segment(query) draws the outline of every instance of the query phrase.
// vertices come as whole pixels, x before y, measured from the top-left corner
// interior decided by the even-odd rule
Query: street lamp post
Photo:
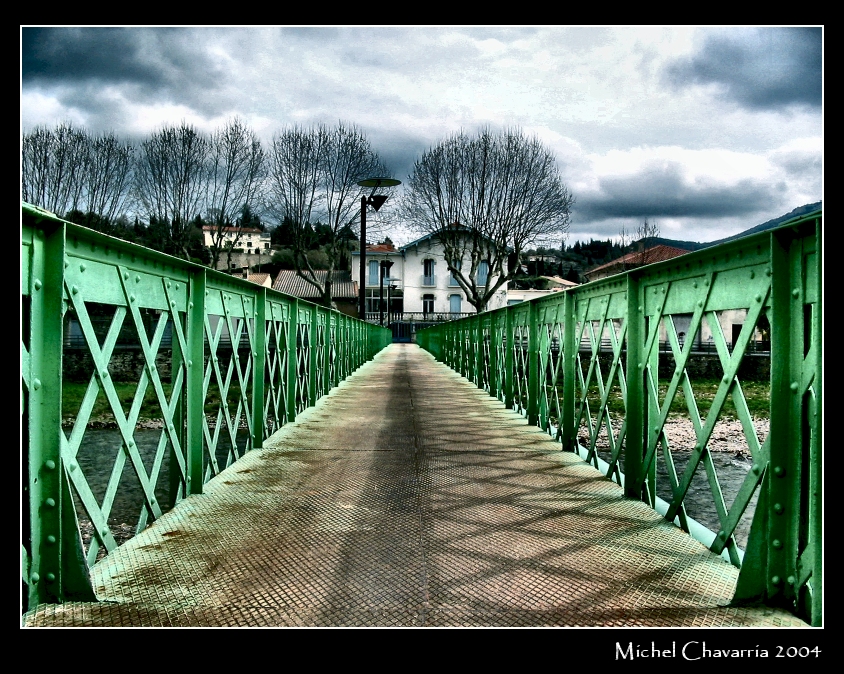
[[[366,216],[367,206],[372,206],[377,212],[386,200],[387,196],[374,194],[378,187],[393,187],[401,184],[401,181],[392,178],[382,177],[363,179],[356,184],[362,187],[372,187],[369,197],[361,196],[361,219],[360,264],[359,311],[360,320],[366,320]]]

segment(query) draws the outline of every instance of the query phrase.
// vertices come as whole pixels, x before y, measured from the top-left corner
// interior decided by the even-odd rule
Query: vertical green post
[[[562,446],[565,451],[575,451],[576,447],[577,430],[574,426],[576,405],[575,392],[577,355],[575,309],[576,297],[574,290],[568,290],[563,294],[564,312],[563,353],[563,404],[561,425],[562,429]]]
[[[478,314],[473,319],[473,336],[470,343],[475,345],[473,362],[474,362],[475,377],[474,381],[479,388],[483,389],[484,385],[484,356],[483,333],[482,325],[483,317]]]
[[[550,357],[550,341],[547,327],[548,315],[548,307],[546,303],[536,308],[537,314],[536,326],[538,339],[537,368],[537,382],[536,389],[537,393],[538,423],[543,430],[548,429],[549,413],[547,399],[547,391],[548,381],[547,376]]]
[[[642,468],[644,452],[643,440],[644,434],[644,409],[645,403],[644,370],[645,312],[643,292],[641,292],[639,276],[634,272],[627,272],[627,356],[626,363],[627,403],[626,410],[627,432],[625,448],[625,494],[628,498],[641,499],[643,481]]]
[[[539,377],[539,332],[537,322],[537,309],[534,302],[529,302],[528,333],[528,393],[527,412],[528,424],[533,425],[538,425]]]
[[[23,328],[29,330],[29,390],[27,416],[28,435],[27,478],[25,489],[28,494],[29,568],[24,570],[30,609],[39,603],[55,603],[73,599],[95,601],[80,543],[77,520],[66,473],[67,468],[61,458],[61,432],[63,308],[63,294],[65,251],[65,227],[60,223],[42,222],[36,225],[33,238],[29,280],[30,322]]]
[[[647,388],[643,390],[644,400],[643,427],[643,453],[648,451],[649,439],[653,436],[660,417],[660,412],[658,402],[654,400]],[[656,467],[660,454],[659,442],[655,439],[656,445],[654,456],[648,468],[642,467],[642,485],[647,487],[647,497],[645,501],[653,508],[656,503]],[[643,355],[646,362],[646,370],[653,379],[658,391],[659,381],[659,333],[654,338],[652,350],[648,353]],[[649,329],[658,332],[660,319],[655,315],[646,320]]]
[[[318,308],[314,305],[309,305],[309,332],[308,336],[309,350],[309,377],[308,406],[315,406],[317,398],[317,369],[319,365],[318,352]]]
[[[822,626],[822,608],[823,604],[822,575],[823,548],[822,543],[823,523],[822,476],[822,432],[823,428],[822,419],[822,301],[823,274],[822,269],[822,220],[818,218],[814,222],[815,261],[816,267],[813,281],[815,297],[815,304],[812,316],[812,346],[815,356],[814,368],[815,372],[815,403],[814,416],[811,420],[814,441],[811,448],[810,464],[811,468],[810,523],[813,551],[811,625]]]
[[[288,312],[287,345],[286,398],[286,416],[287,424],[295,421],[297,412],[296,407],[296,396],[298,361],[297,345],[298,333],[298,300],[292,298],[283,300]]]
[[[204,397],[203,382],[205,330],[204,325],[206,309],[207,286],[206,273],[202,268],[191,271],[191,283],[187,316],[188,320],[187,333],[188,353],[186,414],[187,412],[186,477],[188,494],[201,494],[203,489],[203,443]]]
[[[254,297],[254,328],[253,333],[254,337],[253,354],[253,382],[252,421],[253,435],[252,444],[253,448],[262,448],[265,431],[264,404],[266,361],[266,329],[267,297],[266,288],[260,288]]]
[[[498,377],[498,343],[496,338],[498,317],[498,313],[490,313],[486,313],[486,318],[487,334],[489,335],[488,354],[488,380],[489,394],[496,398],[499,386]]]
[[[169,482],[168,507],[172,508],[178,501],[180,496],[187,496],[187,493],[182,491],[182,477],[179,470],[179,465],[175,455],[176,451],[173,444],[169,442],[169,472],[168,476]],[[187,444],[185,409],[187,383],[185,380],[182,394],[177,403],[173,418],[173,423],[182,448],[186,452]],[[175,325],[171,329],[171,382],[175,383],[176,375],[185,365],[185,357],[181,349]],[[178,311],[174,308],[171,314],[171,323],[180,320]],[[187,375],[187,368],[184,369]]]
[[[505,355],[504,378],[504,391],[503,391],[505,406],[508,409],[513,409],[514,405],[514,337],[513,332],[514,307],[507,307],[505,315]]]

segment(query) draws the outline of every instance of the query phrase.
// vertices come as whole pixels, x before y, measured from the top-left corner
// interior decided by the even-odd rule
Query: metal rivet
[[[792,290],[792,295],[794,298],[798,298],[800,294],[800,293],[799,289],[796,288]]]
[[[56,506],[56,501],[52,498],[48,498],[44,501],[46,505],[51,508]]]
[[[54,470],[56,466],[56,464],[54,460],[47,460],[45,463],[45,467],[49,470]]]
[[[101,372],[101,377],[103,378],[107,378],[109,375],[109,373],[107,369],[106,369]]]
[[[73,295],[78,294],[79,291],[77,286],[75,285],[73,285],[71,291]]]
[[[730,381],[730,377],[726,376],[723,378],[723,382],[725,383],[729,383]]]
[[[784,512],[784,508],[782,504],[780,503],[776,503],[773,508],[775,513],[777,514],[781,514]]]
[[[755,278],[755,271],[751,270],[750,274],[750,278],[752,279]]]
[[[68,268],[70,264],[69,260],[65,260],[64,267],[67,268]]]
[[[761,302],[762,300],[762,296],[759,294],[758,293],[755,297],[755,299],[757,302]]]
[[[703,302],[704,301],[700,300],[697,303],[698,308],[703,306]]]
[[[771,579],[771,583],[774,585],[779,585],[781,581],[780,577],[775,575]]]
[[[170,288],[171,287],[171,283],[169,282],[167,282],[166,285],[167,288]]]
[[[790,576],[787,577],[786,582],[790,585],[794,585],[796,581],[795,577],[790,575]]]
[[[56,538],[54,535],[48,535],[46,539],[47,543],[51,544],[55,544],[57,539]]]
[[[193,307],[193,302],[189,302],[188,307],[192,309]]]
[[[32,574],[31,577],[32,582],[37,583],[40,579],[40,575],[36,572]]]
[[[693,288],[697,288],[698,287],[698,283],[696,282],[697,281],[693,282]]]
[[[78,467],[78,465],[75,461],[71,461],[69,464],[69,468],[71,471],[75,471]]]
[[[136,298],[134,295],[131,295],[130,298],[130,302],[135,302]]]
[[[38,279],[37,278],[34,282],[34,286],[35,290],[40,290],[42,286],[42,282]]]
[[[105,537],[110,533],[108,529],[104,529],[100,531],[101,536],[104,537]]]
[[[51,573],[47,573],[45,578],[48,583],[50,583],[54,582],[56,578],[54,573],[49,572]]]
[[[726,536],[726,534],[724,530],[720,530],[718,533],[718,537],[721,538],[725,538]]]
[[[773,547],[776,549],[781,549],[782,547],[782,542],[778,539],[774,539],[772,542]]]
[[[785,475],[785,471],[782,466],[777,466],[774,468],[774,472],[777,477],[782,477]]]
[[[792,382],[790,386],[790,389],[794,392],[796,392],[799,388],[799,384],[796,382]]]
[[[83,272],[86,270],[86,266],[83,262],[83,264],[80,264],[80,271]]]
[[[40,389],[41,385],[41,383],[40,379],[36,378],[34,379],[33,380],[33,389],[36,390]]]
[[[123,275],[124,280],[128,280],[129,279],[129,275],[128,272],[124,272]]]
[[[139,283],[141,279],[142,278],[138,275],[136,275],[135,280],[136,283]]]
[[[128,443],[128,447],[134,447],[135,445],[134,441],[130,440]]]
[[[192,366],[192,360],[188,360],[187,363],[189,368],[190,367]]]
[[[170,305],[171,307],[175,307],[176,305],[176,304],[175,300],[171,300]]]
[[[644,311],[644,308],[641,304],[639,307],[639,311],[642,312]]]
[[[758,475],[760,473],[761,469],[759,465],[758,464],[754,464],[752,467],[752,471],[753,473]]]

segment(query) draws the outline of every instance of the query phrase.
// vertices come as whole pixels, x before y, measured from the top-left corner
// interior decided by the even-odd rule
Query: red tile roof
[[[642,266],[644,257],[644,264],[651,264],[671,259],[688,253],[690,251],[665,245],[660,245],[641,251],[634,251],[614,260],[610,262],[593,268],[584,273],[588,278],[597,272],[605,276],[614,273],[618,273],[627,269]]]
[[[319,293],[315,287],[297,274],[295,270],[280,270],[272,289],[294,296],[305,299],[319,299]],[[332,277],[332,296],[337,299],[349,299],[358,297],[358,284],[352,280],[350,272],[334,270]],[[315,270],[315,277],[322,285],[325,281],[328,273],[327,270]]]

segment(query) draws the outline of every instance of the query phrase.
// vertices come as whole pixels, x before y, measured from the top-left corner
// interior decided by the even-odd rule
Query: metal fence
[[[821,396],[822,389],[821,266],[822,215],[819,211],[773,230],[541,298],[418,331],[417,342],[441,360],[560,441],[564,450],[576,451],[623,487],[627,497],[643,500],[740,568],[735,602],[760,601],[786,608],[820,626],[822,605]],[[744,361],[770,354],[770,378],[765,384],[762,413],[749,407],[751,384],[740,375]],[[746,474],[735,489],[727,489],[715,461],[718,444],[748,459]],[[710,344],[720,363],[718,380],[699,382],[694,365],[703,343]],[[693,487],[703,494],[715,521],[707,531],[689,513]],[[744,519],[750,532],[743,550],[735,540]],[[670,376],[659,379],[660,364],[671,358]]]
[[[22,589],[24,606],[77,599],[94,600],[87,568],[118,545],[127,523],[114,516],[117,502],[136,500],[130,537],[182,499],[201,492],[205,483],[315,402],[391,341],[390,331],[233,277],[73,225],[25,203],[22,209],[21,251],[22,499]],[[76,386],[62,377],[63,349],[86,348],[91,367],[85,382]],[[118,355],[127,344],[142,354],[142,367],[131,382],[117,368]],[[107,434],[94,443],[99,416],[107,416]],[[72,336],[64,334],[68,325],[74,325]],[[140,442],[151,431],[153,440]]]

